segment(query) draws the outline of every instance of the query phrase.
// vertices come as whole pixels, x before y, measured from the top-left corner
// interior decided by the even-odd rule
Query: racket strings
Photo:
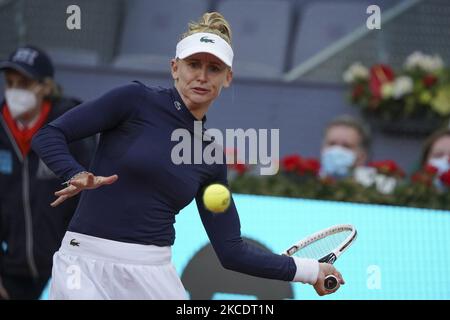
[[[317,240],[305,246],[295,253],[295,257],[296,256],[303,258],[308,258],[319,259],[327,255],[341,245],[343,242],[349,235],[352,231],[343,231],[338,233],[329,235],[323,238]]]

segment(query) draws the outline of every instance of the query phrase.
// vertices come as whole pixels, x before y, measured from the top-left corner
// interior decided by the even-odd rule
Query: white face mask
[[[431,158],[428,162],[428,164],[434,167],[438,170],[438,174],[440,175],[449,170],[450,169],[449,158],[447,155],[445,155],[438,158]]]
[[[350,170],[356,159],[356,154],[351,150],[347,148],[341,146],[335,145],[337,146],[328,147],[324,149],[321,155],[321,169],[322,173],[328,176],[341,177],[347,176]]]
[[[5,97],[7,105],[12,117],[15,119],[28,112],[35,108],[37,104],[37,99],[36,94],[32,91],[24,89],[19,89],[14,88],[10,89],[5,89]]]

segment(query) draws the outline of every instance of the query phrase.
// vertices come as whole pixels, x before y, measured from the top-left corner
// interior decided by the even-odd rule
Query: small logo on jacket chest
[[[13,167],[12,154],[9,150],[0,150],[0,173],[11,175],[13,171]]]

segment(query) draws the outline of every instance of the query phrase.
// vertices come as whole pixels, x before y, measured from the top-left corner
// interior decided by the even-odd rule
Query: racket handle
[[[324,282],[324,287],[328,290],[332,291],[333,290],[338,286],[339,282],[337,278],[333,275],[329,275],[325,277]]]

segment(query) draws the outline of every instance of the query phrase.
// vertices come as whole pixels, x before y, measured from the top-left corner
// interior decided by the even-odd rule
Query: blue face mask
[[[428,164],[434,167],[438,170],[438,175],[440,175],[449,170],[450,168],[449,159],[450,158],[446,155],[443,156],[438,158],[431,158],[428,162]]]
[[[443,156],[438,158],[431,158],[428,162],[428,164],[434,167],[438,170],[437,175],[434,180],[433,182],[436,188],[441,192],[446,190],[446,188],[441,181],[439,177],[450,169],[449,159],[450,158],[446,155]]]
[[[349,175],[350,169],[354,163],[356,159],[356,154],[351,150],[347,148],[340,146],[332,146],[324,149],[321,155],[321,173],[326,176],[343,177]]]

